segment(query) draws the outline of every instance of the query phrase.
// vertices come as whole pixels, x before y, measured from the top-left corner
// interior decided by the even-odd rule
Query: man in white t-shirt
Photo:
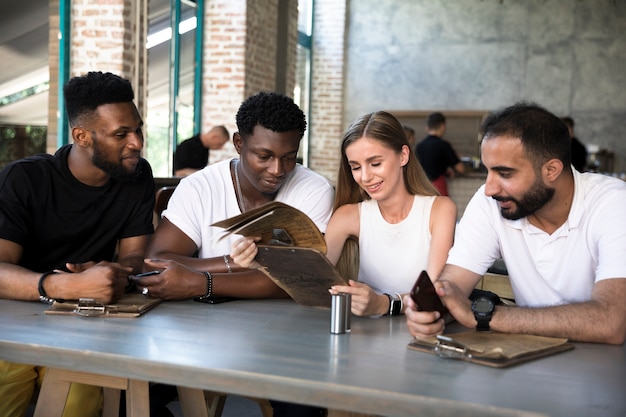
[[[570,140],[567,128],[561,119],[535,104],[520,103],[493,113],[482,124],[481,158],[488,171],[487,180],[470,201],[460,223],[456,239],[444,269],[435,284],[438,293],[454,318],[464,326],[478,329],[569,338],[577,341],[622,344],[626,338],[626,241],[626,182],[598,174],[578,173],[570,164]],[[500,257],[506,264],[517,306],[494,305],[493,300],[481,299],[471,302],[467,297],[485,272]],[[407,324],[410,332],[417,336],[431,336],[444,331],[444,320],[437,312],[417,312],[414,303],[407,298]]]
[[[147,251],[146,265],[150,268],[162,270],[161,274],[143,278],[137,285],[151,296],[166,299],[184,299],[196,297],[278,298],[288,295],[259,270],[239,268],[229,257],[231,243],[238,235],[218,241],[223,229],[210,226],[215,222],[238,215],[275,200],[291,205],[308,215],[323,233],[331,214],[334,191],[330,182],[320,175],[296,163],[298,149],[306,127],[305,116],[291,98],[275,93],[259,93],[243,102],[236,116],[238,131],[233,134],[233,144],[240,157],[213,164],[181,180],[170,200]]]
[[[323,233],[332,212],[334,190],[329,180],[295,162],[300,143],[306,128],[305,115],[290,97],[274,93],[259,93],[244,100],[236,116],[238,131],[233,134],[233,144],[240,157],[213,164],[182,179],[170,199],[147,251],[146,266],[161,271],[158,275],[146,276],[136,283],[138,288],[151,296],[170,300],[194,298],[201,301],[208,301],[223,297],[246,298],[284,298],[289,296],[263,273],[255,269],[244,269],[235,264],[230,257],[231,242],[241,237],[233,236],[217,241],[224,229],[210,226],[214,223],[256,208],[274,200],[283,202],[298,209],[308,215]],[[325,410],[315,407],[271,401],[275,416],[299,415],[304,417],[325,415]],[[151,414],[168,415],[164,405],[176,395],[176,387],[156,385],[151,389]]]

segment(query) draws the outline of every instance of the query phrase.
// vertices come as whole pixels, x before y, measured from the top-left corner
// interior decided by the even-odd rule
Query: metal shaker
[[[331,307],[331,315],[330,332],[333,334],[344,334],[349,328],[349,316],[350,310],[349,306],[350,295],[342,293],[332,294]]]

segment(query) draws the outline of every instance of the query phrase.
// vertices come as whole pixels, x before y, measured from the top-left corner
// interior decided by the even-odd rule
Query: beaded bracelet
[[[207,288],[205,294],[198,299],[202,300],[207,299],[211,297],[212,293],[212,275],[209,271],[204,271],[203,274],[205,275],[207,283]]]

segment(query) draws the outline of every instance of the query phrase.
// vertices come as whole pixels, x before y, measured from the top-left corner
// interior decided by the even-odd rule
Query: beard
[[[110,178],[121,181],[129,181],[133,179],[137,169],[136,167],[130,171],[125,168],[121,162],[116,162],[108,160],[106,153],[101,148],[96,140],[93,140],[93,147],[94,153],[92,159],[92,163],[107,174]]]
[[[503,202],[508,201],[515,203],[515,208],[501,208],[501,215],[506,219],[513,220],[517,220],[531,215],[544,206],[552,199],[555,193],[555,189],[546,186],[538,179],[526,193],[519,200],[512,197],[506,197],[492,196],[495,200]]]

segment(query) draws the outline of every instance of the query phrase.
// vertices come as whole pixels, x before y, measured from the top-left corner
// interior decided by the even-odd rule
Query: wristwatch
[[[484,296],[480,296],[474,300],[472,304],[471,309],[477,321],[477,331],[489,331],[490,329],[489,323],[492,318],[495,307],[495,303],[488,297]]]
[[[389,298],[390,304],[388,313],[385,315],[397,316],[401,314],[402,306],[402,300],[398,294],[390,295],[392,294],[385,293],[385,295]]]

